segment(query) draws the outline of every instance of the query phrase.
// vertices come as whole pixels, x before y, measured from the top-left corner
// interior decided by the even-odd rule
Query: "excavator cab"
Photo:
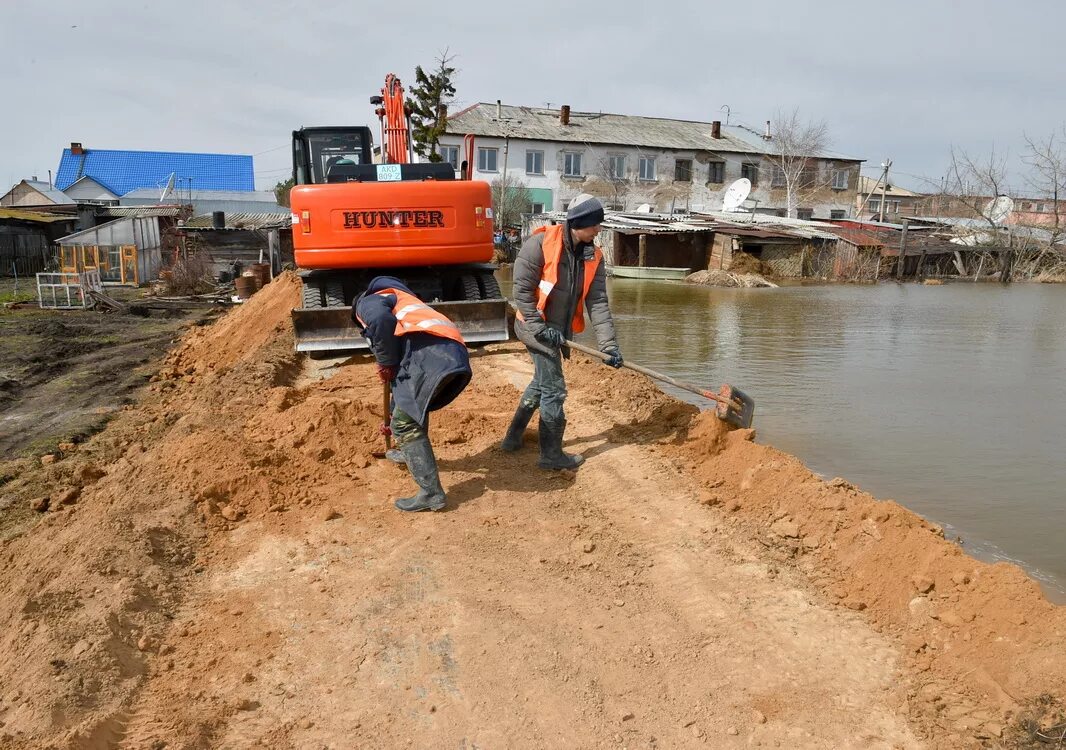
[[[293,187],[290,193],[294,254],[303,285],[301,307],[293,311],[297,351],[324,352],[366,348],[366,344],[350,316],[352,302],[375,276],[388,275],[402,279],[419,297],[456,322],[468,344],[508,339],[507,308],[494,275],[492,205],[488,183],[459,178],[447,163],[410,163],[402,150],[400,163],[375,163],[372,133],[368,127],[311,127],[293,131]],[[383,138],[406,139],[407,131],[388,130],[382,125]],[[384,150],[386,160],[397,152]]]

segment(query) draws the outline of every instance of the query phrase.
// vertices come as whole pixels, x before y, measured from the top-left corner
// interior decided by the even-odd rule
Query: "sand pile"
[[[852,746],[879,746],[849,732],[855,716],[835,719],[828,735],[809,706],[833,707],[835,698],[797,694],[793,678],[821,686],[832,678],[823,655],[847,641],[846,657],[887,670],[888,657],[864,662],[866,636],[818,629],[854,627],[828,615],[805,626],[806,639],[792,645],[774,617],[797,623],[826,599],[871,623],[905,654],[908,709],[878,697],[881,677],[850,692],[889,720],[900,711],[927,719],[929,736],[949,737],[943,746],[966,747],[1039,693],[1066,694],[1066,619],[1015,566],[976,563],[931,525],[891,501],[878,501],[841,480],[822,482],[794,458],[754,442],[752,430],[731,430],[711,415],[672,399],[642,377],[576,356],[567,363],[569,431],[590,460],[575,474],[538,471],[533,430],[525,451],[505,455],[497,446],[519,397],[510,380],[524,360],[503,352],[474,357],[474,383],[430,425],[454,512],[414,518],[391,510],[391,499],[414,486],[404,469],[370,455],[383,447],[381,389],[369,357],[355,357],[320,380],[305,376],[288,323],[299,283],[288,273],[210,328],[194,329],[171,354],[140,402],[73,455],[40,470],[55,489],[38,525],[0,549],[0,748],[141,746],[163,739],[182,747],[248,746],[252,736],[279,747],[350,740],[361,715],[365,746],[388,746],[443,727],[458,742],[466,728],[529,712],[519,727],[496,728],[492,745],[523,737],[527,746],[552,746],[550,728],[581,723],[583,746],[695,741],[740,748],[765,730],[767,740],[814,746],[814,736],[852,737]],[[703,591],[709,555],[745,583],[727,597],[725,579]],[[773,578],[787,568],[822,591],[809,602]],[[531,705],[511,689],[519,682],[537,691]],[[536,702],[553,706],[561,691],[572,690],[545,720]],[[718,653],[736,629],[749,641]],[[422,705],[421,689],[438,692],[433,705]],[[720,715],[720,706],[734,707],[741,720]],[[764,600],[744,598],[756,586]]]
[[[728,432],[710,413],[698,416],[687,440],[675,453],[706,489],[705,502],[724,508],[737,521],[751,528],[785,563],[799,567],[840,605],[860,612],[903,641],[908,655],[919,670],[930,670],[930,680],[949,678],[968,684],[973,692],[999,707],[1012,707],[1043,693],[1062,695],[1066,689],[1066,611],[1047,602],[1036,584],[1014,565],[981,563],[968,556],[937,527],[890,500],[879,501],[840,478],[826,482],[816,477],[796,458],[750,441],[751,431]]]
[[[698,271],[684,278],[686,283],[708,286],[754,288],[764,287],[775,288],[779,286],[758,273],[729,272],[715,269]]]

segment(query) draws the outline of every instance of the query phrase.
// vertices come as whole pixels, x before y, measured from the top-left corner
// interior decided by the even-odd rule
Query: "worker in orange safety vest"
[[[530,352],[534,366],[534,378],[523,394],[501,447],[509,452],[521,449],[525,430],[534,412],[539,409],[540,467],[553,470],[574,469],[584,462],[583,456],[567,454],[561,449],[566,423],[564,404],[567,394],[562,365],[562,358],[570,355],[563,342],[584,330],[586,311],[592,324],[601,351],[609,356],[608,365],[618,368],[623,363],[608,302],[605,268],[601,249],[593,244],[606,214],[599,200],[584,193],[570,203],[564,224],[540,228],[523,244],[515,262],[513,276],[513,293],[517,314],[514,331]]]

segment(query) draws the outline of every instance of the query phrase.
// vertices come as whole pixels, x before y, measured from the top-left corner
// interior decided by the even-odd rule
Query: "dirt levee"
[[[431,430],[450,504],[446,513],[405,515],[390,504],[414,485],[403,468],[371,456],[381,445],[381,387],[368,357],[317,365],[293,354],[288,316],[298,297],[297,279],[286,274],[213,326],[190,332],[169,356],[142,400],[72,455],[36,471],[52,488],[37,525],[0,546],[0,747],[142,748],[305,747],[993,747],[1019,744],[1018,719],[1036,695],[1064,695],[1064,618],[1015,567],[974,562],[932,526],[894,503],[877,501],[841,480],[823,483],[793,459],[665,395],[639,376],[576,357],[568,363],[568,448],[588,458],[577,473],[538,470],[535,423],[515,455],[496,447],[532,368],[521,346],[503,345],[474,352],[475,379],[458,401],[433,416]]]

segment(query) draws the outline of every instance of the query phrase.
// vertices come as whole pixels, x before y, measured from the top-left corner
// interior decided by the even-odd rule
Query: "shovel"
[[[754,412],[754,401],[740,390],[726,384],[721,386],[717,394],[694,385],[679,381],[669,376],[639,365],[623,362],[622,366],[653,379],[658,380],[717,402],[716,416],[727,423],[739,428],[751,428]],[[606,362],[611,357],[597,350],[566,339],[565,345],[591,356]]]

